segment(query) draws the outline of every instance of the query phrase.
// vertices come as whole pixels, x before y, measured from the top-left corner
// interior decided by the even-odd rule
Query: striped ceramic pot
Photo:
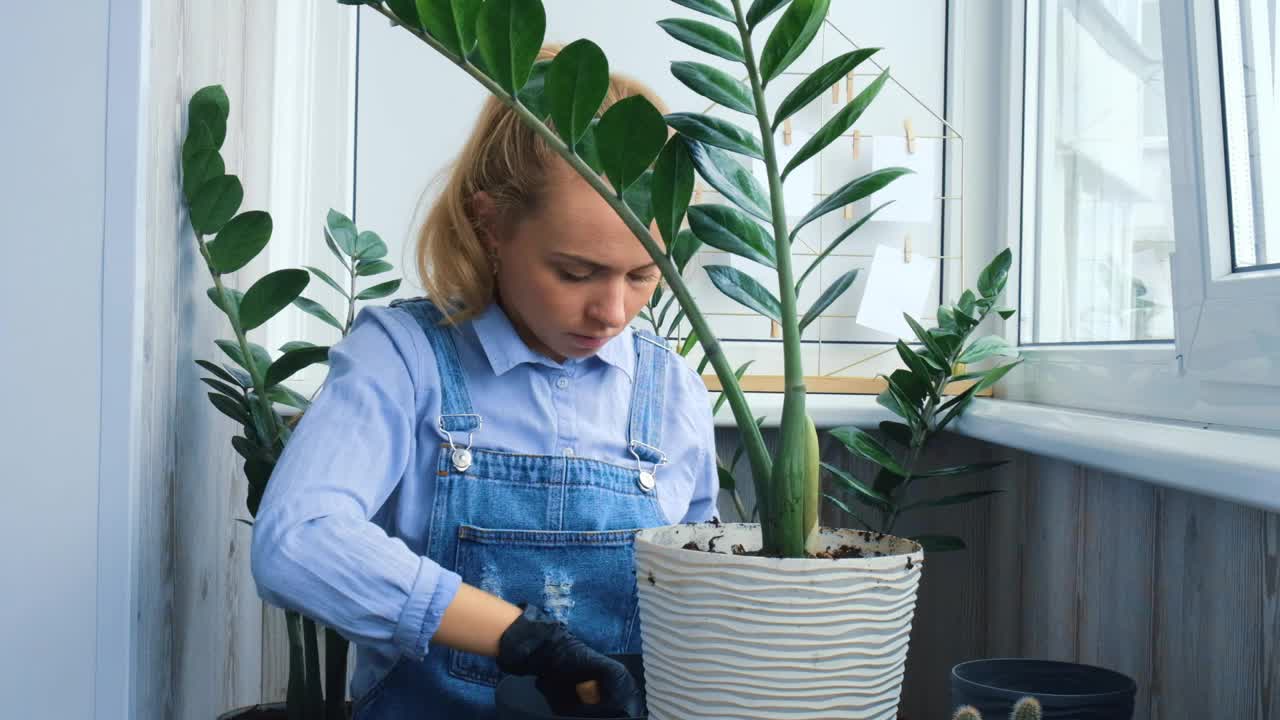
[[[822,528],[809,550],[855,549],[863,556],[838,559],[783,559],[752,556],[762,545],[759,524],[704,524],[666,526],[644,530],[637,535],[635,549],[649,720],[852,718],[863,720],[893,720],[897,713],[923,557],[921,546],[910,540],[860,531]]]

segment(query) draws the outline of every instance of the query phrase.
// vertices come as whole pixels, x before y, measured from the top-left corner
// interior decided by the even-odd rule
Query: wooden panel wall
[[[1066,660],[1105,666],[1131,675],[1139,686],[1135,720],[1189,720],[1197,717],[1280,719],[1280,516],[1071,464],[951,436],[939,445],[934,460],[941,466],[994,458],[1012,461],[984,480],[952,482],[927,494],[991,488],[1006,492],[971,504],[930,510],[899,528],[904,535],[924,532],[958,534],[971,545],[967,551],[929,557],[919,598],[902,707],[903,716],[912,720],[949,717],[949,669],[960,661],[987,657],[1020,656]],[[870,470],[827,437],[823,442],[824,459],[866,477]],[[737,440],[724,430],[717,439],[726,458]],[[825,524],[849,524],[829,508],[822,519]]]

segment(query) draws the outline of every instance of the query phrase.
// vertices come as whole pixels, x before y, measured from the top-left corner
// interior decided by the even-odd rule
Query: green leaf
[[[544,121],[549,117],[550,113],[545,94],[545,83],[552,60],[540,60],[535,62],[528,80],[518,94],[518,98],[523,105],[540,120]]]
[[[706,144],[726,149],[738,153],[763,160],[764,156],[762,147],[754,135],[735,124],[725,120],[696,113],[673,113],[665,116],[666,123],[683,135]]]
[[[262,447],[245,437],[237,435],[232,438],[231,442],[236,451],[245,459],[266,459],[267,455],[266,451]]]
[[[357,276],[367,276],[379,274],[391,271],[395,268],[389,262],[382,260],[363,260],[357,263],[356,272]]]
[[[369,300],[382,298],[390,295],[396,292],[399,288],[401,284],[401,280],[397,279],[370,287],[362,291],[356,296],[355,300]]]
[[[546,77],[544,96],[546,105],[554,122],[556,130],[568,146],[573,147],[589,127],[609,89],[609,66],[604,52],[591,40],[581,39],[566,46],[552,61]]]
[[[886,391],[894,400],[900,412],[899,416],[904,418],[912,427],[918,427],[924,424],[919,407],[921,403],[912,396],[912,392],[903,387],[892,377],[886,378],[888,385]],[[900,370],[895,372],[910,377],[909,373]]]
[[[913,171],[898,166],[874,171],[852,181],[834,192],[807,213],[797,224],[790,234],[794,239],[801,228],[828,213],[838,210],[847,205],[867,197],[885,187],[894,180]]]
[[[207,396],[216,409],[232,419],[244,425],[251,425],[252,422],[249,414],[244,407],[242,402],[235,401],[219,393],[209,392]]]
[[[266,375],[266,387],[270,388],[280,383],[300,370],[313,364],[327,361],[329,348],[324,346],[295,349],[285,353],[269,366]]]
[[[781,308],[779,302],[768,289],[762,286],[753,278],[730,266],[718,265],[708,265],[705,269],[716,287],[727,296],[745,306],[776,322],[781,322]]]
[[[788,0],[754,0],[748,11],[746,16],[748,28],[752,30],[763,20],[783,6]]]
[[[890,389],[886,388],[885,390],[878,394],[876,399],[877,403],[884,407],[897,416],[904,419],[908,419],[908,414],[907,409],[903,408],[897,397]]]
[[[985,376],[975,387],[975,394],[980,393],[993,386],[1012,370],[1023,362],[1020,360],[1000,366],[987,371]]]
[[[896,347],[899,355],[910,371],[920,379],[929,389],[930,394],[936,398],[933,386],[934,376],[940,374],[934,371],[923,357],[901,340],[897,340]]]
[[[599,121],[595,119],[575,148],[575,153],[594,171],[602,177],[605,173],[596,136]]]
[[[730,470],[722,465],[717,464],[717,468],[719,479],[719,485],[720,489],[729,491],[731,492],[736,489],[736,480]]]
[[[355,256],[358,236],[356,228],[350,218],[335,210],[329,209],[326,219],[326,230],[328,235],[342,252],[349,256]]]
[[[658,21],[658,25],[674,38],[699,50],[731,61],[746,62],[739,40],[722,29],[700,21],[680,18],[674,18]]]
[[[827,244],[823,250],[810,264],[795,285],[797,296],[804,281],[814,270],[818,268],[820,263],[837,248],[844,240],[852,235],[878,213],[882,209],[894,201],[887,201],[864,215],[852,226],[848,228]]]
[[[904,318],[913,331],[925,346],[928,352],[926,359],[931,357],[936,368],[947,368],[950,364],[950,356],[938,342],[937,338],[924,329],[915,318],[908,313],[904,313]]]
[[[620,195],[647,170],[667,142],[667,128],[660,112],[643,95],[634,95],[623,99],[611,106],[601,118],[595,132],[597,143],[606,174],[614,188]]]
[[[705,204],[691,207],[689,211],[690,225],[695,235],[706,245],[759,263],[771,268],[776,268],[776,258],[773,238],[754,219],[741,211],[727,205]]]
[[[820,465],[843,482],[844,486],[875,504],[881,507],[888,507],[892,506],[891,500],[858,480],[848,472],[826,462],[821,462]]]
[[[195,363],[207,371],[227,382],[236,384],[242,388],[247,386],[230,373],[211,362],[203,360],[196,360]]]
[[[224,303],[223,296],[216,286],[208,288],[207,295],[214,305],[224,312],[232,323],[235,324],[240,322],[239,312],[241,303],[243,299],[243,293],[235,289],[224,287],[222,292],[230,297],[230,303]]]
[[[643,225],[647,227],[653,222],[654,216],[652,189],[654,175],[653,171],[646,170],[623,194],[623,199],[625,203],[637,217]]]
[[[233,376],[238,384],[247,389],[252,388],[253,382],[249,374],[240,368],[224,363],[222,366],[224,370]],[[258,348],[256,349],[251,344],[251,351],[256,353],[258,349],[261,349],[265,356],[265,349]],[[223,342],[231,342],[229,341],[220,341]],[[269,366],[269,358],[267,364]],[[226,348],[223,348],[225,353]]]
[[[825,290],[804,315],[800,321],[799,326],[801,333],[811,323],[817,319],[820,315],[824,311],[845,292],[849,289],[856,279],[859,270],[855,269],[844,273],[838,278]]]
[[[965,503],[980,499],[991,495],[1004,492],[1004,490],[997,489],[962,493],[937,499],[917,502],[909,504],[902,508],[899,513],[904,513],[914,510],[931,507],[938,507]]]
[[[723,5],[715,0],[672,0],[676,3],[694,10],[731,23],[735,23],[736,19],[733,13]]]
[[[760,71],[765,85],[780,75],[797,59],[804,53],[822,26],[829,8],[830,0],[793,0],[770,34],[760,58]]]
[[[242,388],[235,387],[227,383],[209,378],[201,378],[201,381],[228,397],[242,403],[245,399],[245,395]]]
[[[669,253],[675,242],[688,208],[694,185],[694,168],[686,144],[676,135],[667,141],[654,166],[651,200],[659,232]]]
[[[966,364],[978,362],[992,356],[1016,357],[1018,353],[1016,349],[1010,346],[1005,339],[999,336],[986,336],[975,341],[964,350],[958,358],[957,362]]]
[[[1003,319],[1007,320],[1015,314],[1017,310],[1010,308],[997,308],[996,311],[1001,317]]]
[[[693,162],[699,173],[713,188],[742,209],[768,223],[772,224],[772,216],[769,210],[770,204],[764,190],[750,171],[731,156],[722,150],[693,140],[685,139]]]
[[[754,359],[743,364],[735,370],[735,377],[740,382],[747,369],[754,363]],[[717,414],[723,405],[727,400],[727,395],[722,391],[713,406],[713,416]]]
[[[683,61],[671,63],[671,73],[685,85],[704,97],[726,108],[750,115],[755,116],[755,103],[749,88],[731,75],[717,68],[697,62]]]
[[[824,493],[823,496],[843,512],[849,515],[859,522],[865,528],[869,530],[873,529],[871,525],[857,513],[841,500],[829,494]]]
[[[911,428],[904,424],[890,421],[883,421],[878,424],[881,431],[892,440],[905,448],[910,448],[912,440],[912,432]]]
[[[1007,460],[976,463],[967,465],[946,467],[914,473],[915,477],[921,478],[944,477],[970,474],[988,471],[1002,466],[1008,464]]]
[[[899,476],[906,477],[906,472],[883,446],[870,435],[852,426],[848,426],[833,429],[830,434],[852,451],[862,457]]]
[[[929,384],[927,380],[907,370],[898,369],[892,372],[888,379],[891,385],[897,386],[911,402],[913,406],[920,406],[931,393]]]
[[[221,85],[211,85],[202,88],[192,95],[188,104],[188,127],[200,122],[209,130],[213,147],[220,149],[225,140],[227,122],[230,110],[229,98]]]
[[[811,74],[786,96],[779,106],[774,116],[772,127],[775,131],[785,120],[801,110],[827,91],[830,87],[843,79],[862,62],[877,52],[880,48],[865,48],[846,53],[826,63]]]
[[[244,330],[248,331],[260,326],[296,299],[310,282],[310,276],[306,271],[298,269],[285,269],[270,273],[253,284],[245,294],[240,306],[241,323]]]
[[[313,266],[304,266],[309,272],[318,277],[324,282],[339,293],[345,298],[350,300],[350,296],[345,289],[340,286],[333,278],[323,271]]]
[[[388,252],[387,246],[377,233],[370,231],[359,232],[356,239],[353,255],[361,260],[369,261],[385,257]]]
[[[962,539],[954,536],[936,535],[921,535],[910,538],[910,539],[920,544],[926,552],[945,552],[962,550],[967,547]]]
[[[690,228],[681,229],[677,235],[675,244],[669,249],[669,254],[677,269],[682,273],[692,257],[700,248],[701,242]]]
[[[189,157],[187,149],[184,145],[183,162],[183,190],[186,201],[189,205],[204,182],[225,175],[225,164],[219,152],[214,148],[191,150]],[[208,138],[207,129],[202,126],[201,130],[206,133],[205,138]],[[194,136],[189,135],[188,139],[189,143]]]
[[[435,39],[460,58],[465,57],[471,53],[476,41],[476,19],[484,0],[416,0],[416,15],[420,25]]]
[[[990,264],[981,272],[978,281],[979,292],[987,299],[993,299],[1001,293],[1005,287],[1012,260],[1011,250],[1007,248],[994,258]]]
[[[954,312],[952,309],[945,305],[939,305],[936,315],[939,329],[949,332],[958,334],[960,332]]]
[[[189,207],[189,214],[192,227],[198,234],[205,235],[217,234],[236,213],[243,199],[243,189],[240,181],[235,175],[223,175],[207,181],[201,185]]]
[[[510,94],[515,95],[528,81],[534,63],[543,43],[546,24],[545,12],[541,0],[486,0],[480,9],[477,24],[477,46],[487,73],[496,83]]]
[[[207,246],[213,267],[219,273],[225,274],[237,271],[249,263],[269,242],[272,231],[272,219],[268,213],[261,211],[250,211],[237,215],[224,225],[215,238]]]
[[[960,298],[957,302],[957,307],[966,314],[971,315],[975,315],[976,297],[972,290],[966,290],[962,294]]]
[[[386,4],[400,21],[404,25],[411,28],[416,29],[422,26],[414,0],[386,0]]]
[[[818,153],[846,131],[857,121],[880,91],[888,78],[887,69],[852,101],[848,103],[830,120],[825,123],[795,154],[781,173],[783,180],[796,168]]]
[[[291,341],[286,343],[279,348],[280,352],[285,353],[300,349],[319,347],[315,343],[311,343],[306,341]]]
[[[281,404],[305,411],[309,408],[310,402],[306,397],[284,385],[278,385],[268,390],[268,397],[272,402]]]

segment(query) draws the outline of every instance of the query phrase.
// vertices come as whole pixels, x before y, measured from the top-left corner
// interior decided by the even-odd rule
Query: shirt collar
[[[481,314],[475,317],[472,323],[480,345],[495,375],[501,376],[518,365],[526,363],[537,364],[561,370],[580,364],[584,365],[591,362],[603,362],[619,369],[633,381],[636,358],[632,328],[628,327],[612,339],[595,354],[581,360],[568,360],[564,363],[557,363],[529,348],[519,335],[507,315],[496,302],[491,302]]]

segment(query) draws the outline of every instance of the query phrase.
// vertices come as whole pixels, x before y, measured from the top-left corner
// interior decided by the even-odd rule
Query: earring
[[[495,250],[489,248],[487,255],[490,261],[492,274],[496,277],[499,271],[499,259]]]

